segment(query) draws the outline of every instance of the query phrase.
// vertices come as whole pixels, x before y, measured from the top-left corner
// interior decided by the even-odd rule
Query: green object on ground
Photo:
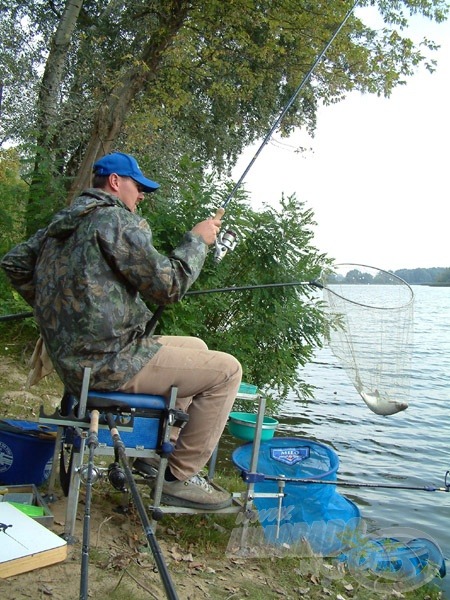
[[[38,517],[44,515],[44,508],[40,506],[30,505],[20,503],[16,502],[8,502],[13,506],[28,516],[33,517]]]

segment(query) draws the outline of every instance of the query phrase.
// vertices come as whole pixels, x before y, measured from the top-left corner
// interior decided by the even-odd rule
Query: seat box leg
[[[75,525],[76,521],[80,487],[80,472],[84,461],[85,441],[84,435],[82,436],[79,450],[73,454],[73,459],[71,467],[69,492],[67,500],[66,514],[64,532],[64,537],[68,543],[74,543]]]

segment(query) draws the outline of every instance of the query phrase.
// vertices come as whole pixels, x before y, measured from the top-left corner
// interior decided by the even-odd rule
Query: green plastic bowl
[[[254,413],[238,412],[231,412],[229,416],[228,427],[230,434],[237,438],[249,441],[253,441],[255,436],[257,419],[258,415]],[[261,435],[261,439],[263,442],[272,438],[279,423],[275,418],[264,416],[263,421]]]

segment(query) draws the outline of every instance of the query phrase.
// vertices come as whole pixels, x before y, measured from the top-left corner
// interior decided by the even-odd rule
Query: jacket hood
[[[115,207],[127,208],[120,199],[115,196],[97,189],[89,189],[76,199],[71,206],[58,212],[53,218],[47,229],[46,233],[48,237],[61,239],[69,237],[76,229],[79,225],[82,218],[98,208],[103,207]]]

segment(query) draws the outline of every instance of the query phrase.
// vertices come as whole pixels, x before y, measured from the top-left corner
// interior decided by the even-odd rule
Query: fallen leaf
[[[49,596],[53,596],[53,590],[47,586],[43,586],[38,590],[41,591],[44,595]]]
[[[284,596],[286,596],[286,592],[284,590],[275,588],[275,589],[272,590],[279,595],[286,597]]]
[[[354,590],[354,588],[352,584],[348,583],[344,583],[344,587],[346,591],[350,592]]]

